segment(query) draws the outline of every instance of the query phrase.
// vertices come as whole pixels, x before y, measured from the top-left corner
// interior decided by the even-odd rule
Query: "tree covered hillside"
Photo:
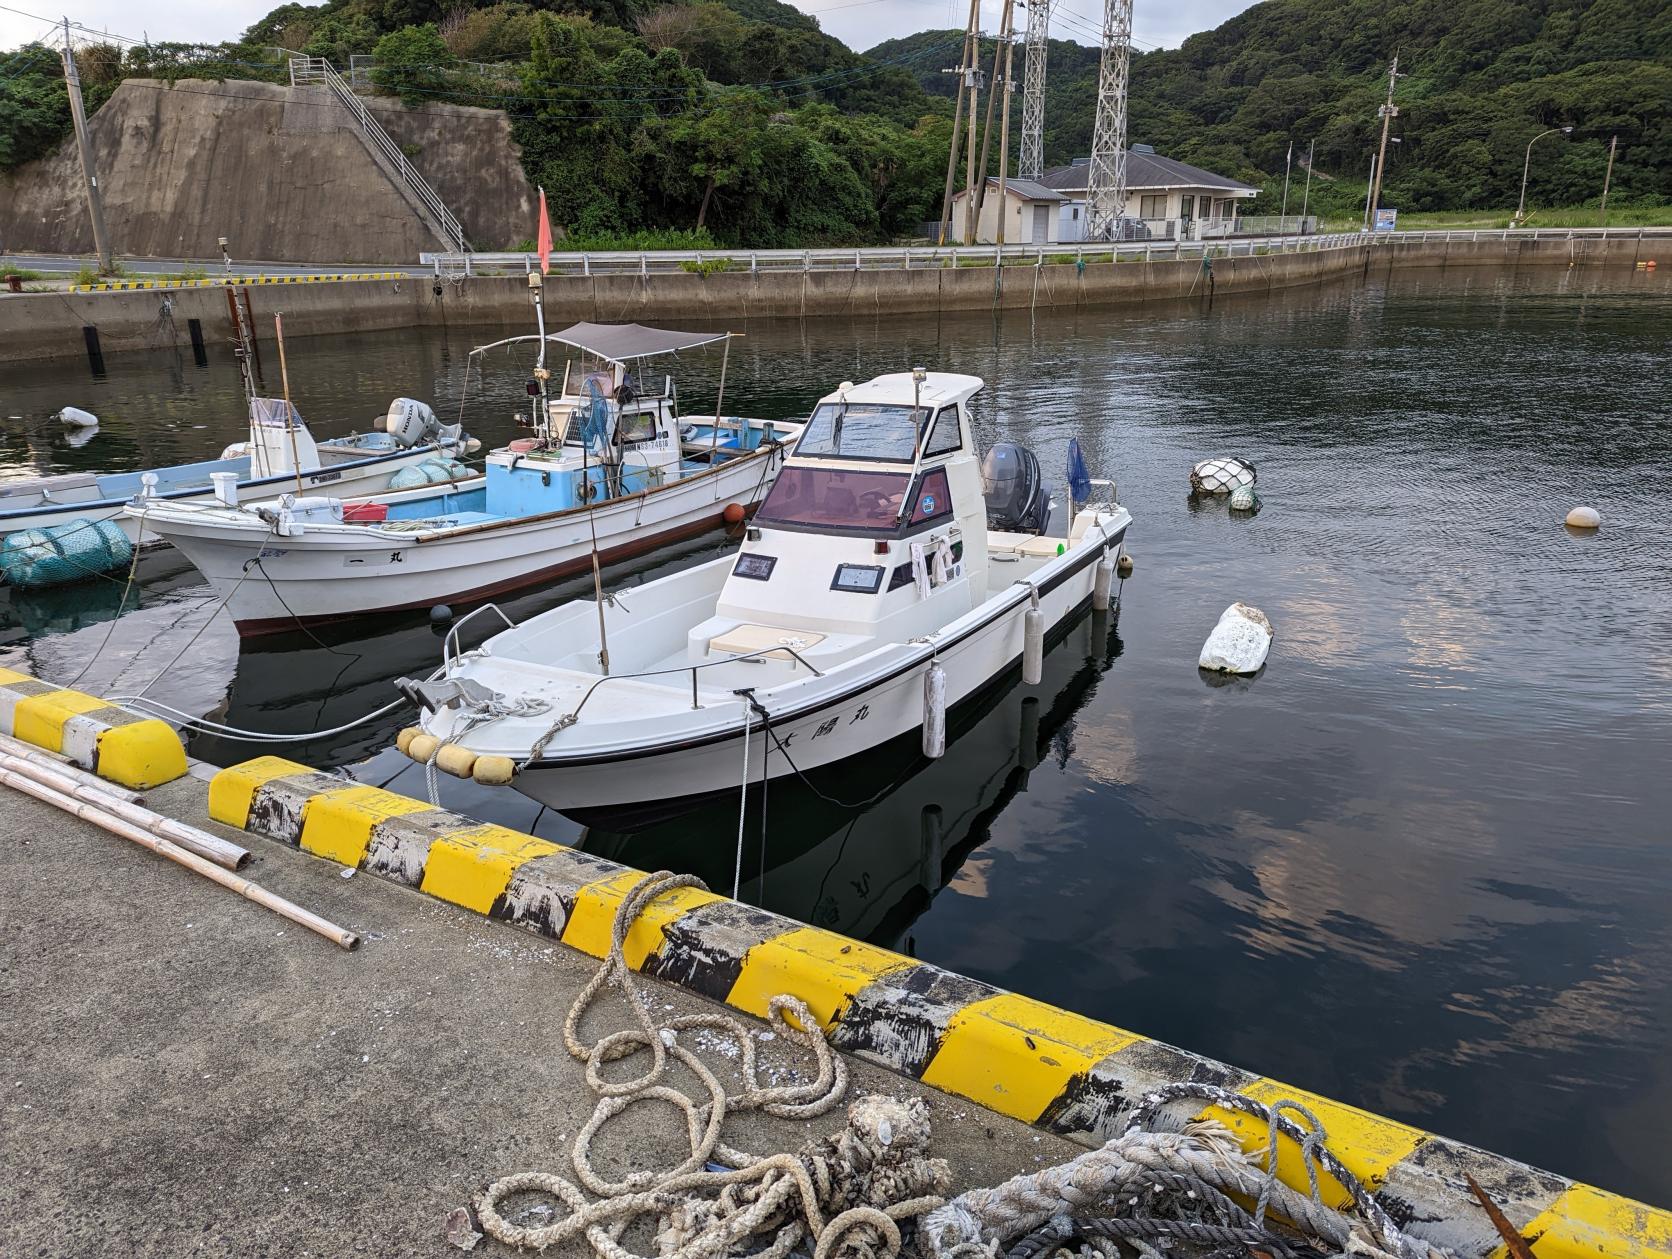
[[[556,225],[583,244],[718,243],[766,247],[885,242],[938,213],[951,121],[961,31],[928,31],[857,54],[819,29],[816,21],[778,0],[331,0],[323,5],[282,4],[235,42],[211,47],[159,44],[84,47],[78,54],[91,108],[127,76],[284,79],[291,52],[327,57],[343,68],[354,54],[375,54],[376,110],[441,100],[506,111],[530,179],[546,189]],[[1534,149],[1529,199],[1535,206],[1596,201],[1610,135],[1619,135],[1614,204],[1672,201],[1672,5],[1659,0],[1268,0],[1174,50],[1133,54],[1129,140],[1266,187],[1271,210],[1291,139],[1298,159],[1317,141],[1312,206],[1355,212],[1362,198],[1390,56],[1399,54],[1402,77],[1384,202],[1414,210],[1513,206],[1526,142],[1547,127],[1573,126]],[[42,155],[66,136],[70,122],[55,54],[37,44],[0,57],[0,171]],[[1054,39],[1047,90],[1047,161],[1061,164],[1089,151],[1098,65],[1096,49]]]
[[[1390,156],[1383,202],[1418,210],[1514,206],[1527,142],[1545,128],[1572,124],[1572,138],[1549,138],[1535,148],[1528,197],[1541,205],[1594,202],[1601,189],[1609,138],[1620,136],[1612,198],[1650,200],[1672,199],[1672,7],[1663,0],[1416,0],[1390,5],[1380,0],[1266,0],[1209,32],[1190,37],[1180,49],[1133,53],[1129,99],[1129,138],[1181,159],[1258,183],[1280,180],[1290,139],[1300,159],[1315,139],[1317,170],[1336,175],[1360,200],[1379,129],[1377,107],[1385,97],[1388,60],[1397,53],[1401,69],[1393,134],[1403,139]],[[1089,151],[1097,75],[1093,50],[1053,39],[1047,82],[1046,160],[1060,164]],[[897,58],[944,38],[946,32],[928,32],[871,49],[877,59]],[[918,75],[925,92],[945,90],[944,77],[926,66]]]

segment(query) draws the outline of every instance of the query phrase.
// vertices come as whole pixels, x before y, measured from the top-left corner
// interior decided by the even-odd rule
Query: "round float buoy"
[[[515,764],[510,757],[495,755],[484,755],[477,757],[470,775],[477,784],[493,786],[510,784],[515,772]]]
[[[1568,527],[1583,529],[1595,529],[1600,527],[1601,521],[1600,513],[1594,508],[1587,506],[1580,506],[1572,509],[1565,518],[1565,522]]]
[[[424,733],[418,733],[408,741],[404,752],[409,758],[421,764],[427,764],[438,746],[440,741],[435,736]]]
[[[437,626],[449,624],[453,619],[454,613],[448,604],[437,604],[430,609],[429,618],[431,624]]]
[[[456,777],[463,778],[470,778],[477,758],[476,752],[457,744],[447,744],[440,749],[435,758],[437,767]]]
[[[745,508],[739,502],[727,503],[722,513],[724,522],[729,526],[735,527],[743,522],[746,516]]]
[[[95,428],[99,426],[99,421],[96,415],[76,407],[63,407],[58,414],[58,418],[65,426],[73,428]]]
[[[1127,553],[1122,552],[1116,563],[1116,571],[1119,578],[1125,580],[1131,576],[1135,567],[1133,558]]]
[[[413,739],[419,736],[422,732],[418,727],[404,728],[398,733],[395,744],[398,751],[407,755],[409,747]]]
[[[1239,512],[1252,513],[1258,510],[1260,501],[1252,485],[1239,485],[1230,493],[1229,504],[1230,509]]]

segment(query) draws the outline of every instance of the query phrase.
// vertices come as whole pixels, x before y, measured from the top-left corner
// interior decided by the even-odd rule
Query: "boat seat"
[[[764,658],[791,661],[795,659],[789,651],[768,649],[787,646],[802,655],[825,640],[826,634],[750,623],[740,623],[724,633],[711,638],[706,646],[709,655],[738,655],[766,651]]]
[[[990,554],[996,553],[1012,556],[1034,558],[1055,558],[1058,547],[1065,542],[1062,537],[988,530],[988,549]]]

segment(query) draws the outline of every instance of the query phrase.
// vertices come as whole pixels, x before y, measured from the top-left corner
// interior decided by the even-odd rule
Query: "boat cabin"
[[[750,529],[713,615],[691,631],[687,654],[692,663],[735,653],[760,653],[766,658],[822,664],[939,629],[987,597],[987,531],[978,457],[966,406],[984,384],[977,376],[917,371],[882,376],[859,385],[847,383],[818,403]]]
[[[730,332],[681,332],[639,326],[582,323],[544,337],[513,338],[476,349],[473,355],[518,342],[541,341],[541,354],[528,385],[534,434],[493,453],[487,459],[487,514],[496,517],[532,515],[580,507],[657,488],[737,454],[751,452],[772,435],[772,425],[739,418],[681,417],[677,390],[672,376],[645,371],[645,360],[729,340]],[[569,350],[556,391],[549,387],[554,374],[545,365],[545,343],[560,344]]]

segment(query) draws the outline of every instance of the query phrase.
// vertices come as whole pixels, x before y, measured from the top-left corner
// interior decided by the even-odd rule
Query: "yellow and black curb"
[[[187,760],[177,732],[164,721],[134,715],[98,697],[42,682],[10,669],[0,668],[0,732],[66,758],[81,768],[129,788],[144,789],[175,780],[187,773]]]
[[[771,997],[786,992],[801,998],[823,1023],[833,1045],[995,1111],[1095,1147],[1120,1132],[1132,1107],[1159,1085],[1184,1080],[1222,1085],[1263,1101],[1298,1099],[1320,1117],[1335,1152],[1407,1232],[1467,1255],[1505,1254],[1497,1232],[1465,1183],[1472,1176],[1530,1240],[1537,1259],[1672,1256],[1672,1213],[1658,1210],[905,957],[697,889],[684,888],[651,900],[627,936],[625,954],[631,967],[761,1017]],[[641,872],[507,828],[482,823],[379,788],[357,785],[277,757],[263,757],[216,773],[209,788],[213,819],[372,872],[603,958],[608,951],[616,909]],[[1267,1130],[1240,1112],[1211,1107],[1208,1113],[1239,1132],[1248,1149],[1263,1149]],[[1305,1192],[1308,1178],[1295,1146],[1279,1155],[1283,1181]],[[1325,1202],[1345,1206],[1347,1192],[1325,1175]]]
[[[181,289],[251,285],[283,285],[403,279],[404,275],[398,272],[369,272],[363,273],[303,274],[293,275],[243,275],[228,277],[176,280],[146,280],[114,281],[70,286],[71,293],[115,292]]]

